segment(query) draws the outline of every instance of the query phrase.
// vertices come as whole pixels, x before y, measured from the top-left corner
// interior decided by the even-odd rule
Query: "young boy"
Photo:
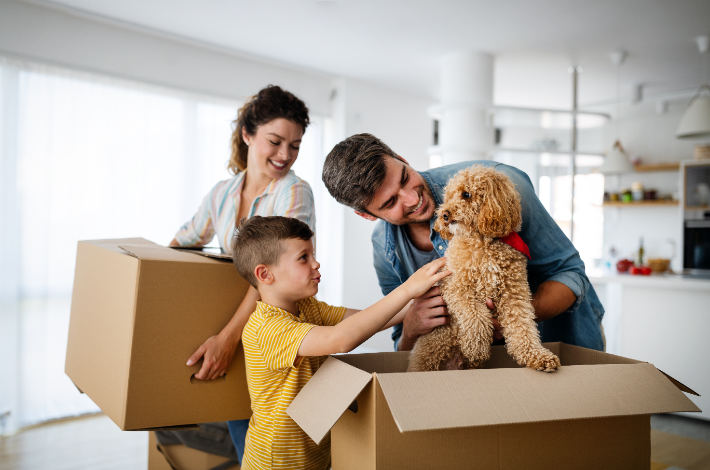
[[[319,264],[313,256],[312,231],[305,223],[293,218],[255,216],[239,224],[233,243],[233,258],[239,274],[259,291],[261,299],[244,329],[242,338],[246,359],[247,377],[253,412],[249,425],[241,469],[327,469],[330,462],[330,436],[326,437],[320,445],[316,445],[286,413],[286,408],[330,354],[349,352],[377,332],[402,321],[409,300],[424,294],[450,271],[438,272],[445,264],[445,257],[423,266],[403,284],[377,303],[362,311],[330,306],[315,299],[320,279]]]

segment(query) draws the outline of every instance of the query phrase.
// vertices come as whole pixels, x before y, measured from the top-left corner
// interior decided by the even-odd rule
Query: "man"
[[[460,170],[475,164],[493,167],[507,175],[515,185],[520,195],[523,221],[519,234],[529,247],[532,259],[528,263],[528,279],[533,296],[532,302],[543,342],[558,341],[598,350],[604,347],[601,325],[604,310],[585,273],[584,266],[577,251],[541,204],[527,175],[518,169],[489,160],[463,162],[419,173],[380,140],[369,134],[359,134],[350,137],[335,146],[326,158],[322,178],[331,195],[339,202],[353,208],[356,214],[370,221],[379,220],[372,234],[375,267],[382,292],[386,295],[402,283],[420,267],[434,259],[444,256],[448,243],[433,229],[438,205],[443,203],[444,188],[450,178]],[[392,336],[396,350],[411,350],[418,337],[448,322],[446,307],[438,288],[434,287],[426,294],[412,301],[402,323],[394,327]],[[502,339],[501,331],[496,331],[493,338]],[[488,307],[493,310],[495,306],[489,298]],[[501,326],[494,320],[495,327],[499,330]]]

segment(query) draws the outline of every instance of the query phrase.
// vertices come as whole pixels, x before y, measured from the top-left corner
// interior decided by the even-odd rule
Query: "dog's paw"
[[[555,372],[561,365],[558,357],[550,352],[546,350],[542,350],[534,359],[526,365],[539,371],[548,372]]]

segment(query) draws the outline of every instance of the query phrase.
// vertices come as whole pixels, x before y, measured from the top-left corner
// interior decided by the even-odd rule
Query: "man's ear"
[[[354,210],[355,214],[369,221],[376,221],[379,219],[378,218],[370,214],[356,210]]]
[[[260,264],[255,267],[254,275],[260,283],[268,285],[272,284],[274,281],[273,275],[267,266],[263,264]]]

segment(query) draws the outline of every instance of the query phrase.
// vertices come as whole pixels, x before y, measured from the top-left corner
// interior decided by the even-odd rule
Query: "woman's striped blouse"
[[[247,169],[230,179],[219,182],[206,196],[194,217],[181,227],[175,237],[180,246],[203,246],[210,242],[216,234],[222,251],[231,254],[231,243],[236,224],[236,216],[239,211],[242,188]],[[314,200],[311,188],[307,182],[301,179],[291,170],[282,178],[272,181],[260,196],[255,198],[247,214],[247,218],[257,215],[266,216],[282,216],[296,218],[306,223],[315,233],[315,219]]]

